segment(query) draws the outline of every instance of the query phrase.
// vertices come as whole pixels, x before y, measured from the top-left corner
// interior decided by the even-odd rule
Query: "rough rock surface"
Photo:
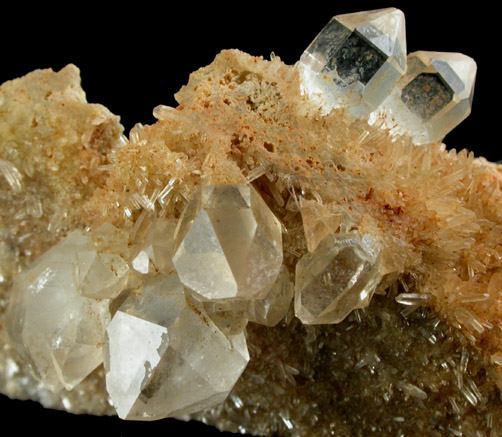
[[[293,309],[276,328],[247,324],[251,361],[225,403],[194,416],[226,430],[259,434],[300,435],[401,435],[418,433],[422,435],[497,435],[501,432],[502,340],[500,299],[502,246],[501,167],[465,152],[448,151],[440,142],[417,148],[405,137],[393,137],[386,131],[338,110],[324,117],[299,90],[297,70],[276,58],[268,62],[237,51],[224,51],[208,66],[192,74],[189,82],[176,96],[179,108],[157,107],[153,114],[160,120],[152,126],[135,126],[127,141],[121,141],[119,120],[99,105],[86,104],[75,67],[70,66],[58,73],[39,71],[2,86],[0,97],[0,176],[2,284],[2,311],[7,303],[9,283],[16,272],[74,228],[110,222],[129,233],[133,241],[142,230],[142,222],[151,215],[178,218],[193,190],[200,184],[237,184],[250,181],[283,225],[284,262],[292,279],[298,259],[330,233],[355,230],[372,236],[381,246],[381,283],[368,308],[356,310],[341,324],[306,326],[294,318]],[[30,376],[9,345],[1,329],[0,390],[11,397],[39,399],[44,405],[76,412],[110,413],[101,367],[72,391],[52,395]]]

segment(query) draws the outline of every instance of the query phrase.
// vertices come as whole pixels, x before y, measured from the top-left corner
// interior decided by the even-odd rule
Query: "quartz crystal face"
[[[251,301],[247,310],[247,314],[249,321],[271,327],[277,325],[287,315],[294,292],[294,283],[290,280],[288,270],[283,266],[276,282],[262,299]]]
[[[348,234],[335,234],[324,239],[312,253],[308,253],[301,258],[296,267],[295,300],[295,314],[305,324],[339,323],[355,309],[364,307],[368,305],[376,287],[380,281],[378,249],[373,240],[368,235],[360,236],[355,233]]]
[[[173,238],[176,225],[175,221],[162,218],[156,218],[150,226],[143,241],[138,245],[131,263],[133,269],[140,273],[145,274],[152,273],[155,269],[167,274],[174,269],[172,262]]]
[[[168,276],[162,274],[150,279],[138,290],[130,292],[114,316],[106,331],[105,355],[106,387],[119,416],[124,419],[151,420],[163,418],[168,416],[188,414],[217,404],[225,399],[249,361],[245,337],[242,331],[234,335],[225,335],[209,318],[201,303],[186,299],[184,289],[175,272]]]
[[[258,299],[275,283],[282,261],[282,240],[280,224],[263,200],[250,184],[243,185],[211,186],[202,186],[193,195],[187,205],[178,225],[175,238],[175,251],[173,262],[181,281],[204,299]]]
[[[126,263],[117,256],[102,258],[93,248],[91,238],[79,231],[74,231],[58,244],[44,254],[16,278],[8,311],[7,320],[8,331],[15,347],[30,366],[33,372],[43,383],[46,387],[55,392],[63,388],[70,390],[78,384],[102,362],[102,348],[104,331],[110,319],[107,297],[114,295],[123,282],[123,267]]]
[[[367,115],[379,106],[396,82],[406,72],[406,45],[404,13],[394,8],[385,9],[334,16],[305,51],[300,60],[300,68],[303,91],[319,103],[326,113],[335,108],[348,107],[355,116]]]
[[[399,131],[411,135],[415,144],[420,145],[442,140],[444,136],[469,115],[471,110],[476,71],[476,62],[468,56],[458,53],[448,53],[419,51],[409,55],[407,72],[397,83],[389,96],[382,105],[379,112],[387,121],[389,127],[397,126]]]

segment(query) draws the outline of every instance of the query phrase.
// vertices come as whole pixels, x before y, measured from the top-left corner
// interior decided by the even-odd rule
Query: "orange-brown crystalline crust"
[[[371,235],[381,242],[386,285],[400,278],[408,293],[427,293],[424,302],[452,326],[461,331],[475,348],[480,348],[498,383],[502,385],[498,363],[502,365],[502,327],[499,322],[502,311],[499,295],[502,285],[502,246],[501,167],[465,151],[446,150],[441,143],[416,148],[405,138],[391,138],[385,130],[369,125],[366,120],[354,120],[342,110],[323,117],[300,92],[296,70],[276,58],[269,62],[232,49],[220,53],[212,64],[193,73],[188,84],[177,93],[178,108],[158,110],[160,119],[155,125],[134,128],[129,146],[115,152],[116,160],[105,187],[98,189],[86,206],[87,222],[114,219],[116,224],[126,225],[126,209],[133,213],[170,183],[175,187],[160,206],[163,214],[178,216],[194,186],[202,181],[214,184],[239,183],[249,177],[287,229],[285,236],[285,260],[290,269],[307,249],[298,204],[303,197],[305,228],[324,236],[329,226],[316,223],[316,217],[330,217],[336,223],[347,221],[350,227]],[[314,205],[318,212],[309,215],[308,205]]]

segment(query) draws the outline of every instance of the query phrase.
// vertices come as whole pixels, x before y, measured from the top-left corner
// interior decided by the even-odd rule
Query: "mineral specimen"
[[[76,413],[114,414],[126,419],[152,420],[169,416],[198,419],[222,429],[264,435],[497,435],[501,433],[502,342],[499,297],[502,280],[502,174],[500,167],[465,151],[448,150],[438,141],[469,112],[476,64],[464,56],[419,52],[406,57],[403,14],[395,8],[334,17],[294,66],[286,66],[277,56],[267,61],[233,50],[221,52],[210,65],[195,72],[176,96],[179,107],[157,106],[153,112],[159,121],[149,127],[137,124],[125,138],[116,117],[101,106],[86,103],[76,67],[70,65],[58,73],[42,69],[0,86],[0,303],[0,390],[12,398],[29,398]]]

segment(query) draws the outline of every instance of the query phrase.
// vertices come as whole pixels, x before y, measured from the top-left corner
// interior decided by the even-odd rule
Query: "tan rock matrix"
[[[502,383],[502,335],[500,295],[502,284],[502,168],[466,151],[447,150],[440,142],[416,146],[410,137],[385,128],[383,116],[369,122],[338,108],[328,112],[301,90],[299,66],[285,66],[277,56],[269,62],[232,49],[218,54],[213,63],[191,74],[188,84],[177,93],[178,108],[159,106],[153,111],[158,122],[151,126],[136,125],[125,139],[118,118],[101,106],[86,103],[76,67],[70,65],[57,73],[42,69],[0,87],[0,217],[1,223],[0,390],[11,397],[37,399],[47,406],[75,412],[111,413],[108,397],[123,390],[112,386],[117,356],[128,361],[117,339],[120,324],[134,318],[132,342],[143,329],[156,334],[157,347],[146,352],[153,370],[141,375],[149,380],[138,399],[120,397],[121,418],[156,418],[170,415],[195,417],[227,430],[265,435],[447,435],[497,435],[502,432],[500,394]],[[6,335],[5,311],[17,289],[48,290],[25,274],[43,268],[66,235],[76,237],[92,261],[77,256],[78,273],[74,292],[82,302],[96,301],[100,311],[109,304],[110,329],[103,335],[86,325],[98,308],[86,303],[74,332],[84,356],[104,341],[106,376],[100,364],[88,377],[69,376],[58,390],[34,378],[44,381],[24,330],[10,327],[11,339]],[[175,404],[167,415],[156,410],[170,401],[177,385],[176,373],[189,379],[196,373],[207,396],[196,405]],[[202,270],[209,255],[223,298],[214,302],[189,264],[195,259]],[[261,288],[238,269],[259,264],[251,255],[257,250],[269,257],[270,279],[260,270]],[[187,367],[194,353],[185,346],[207,328],[204,358]],[[165,301],[177,306],[172,317],[157,314],[165,284],[176,284]],[[79,371],[68,357],[53,353],[57,375]],[[214,388],[214,367],[228,356],[225,386]],[[212,237],[210,252],[192,248],[207,232]],[[50,296],[35,304],[25,296],[21,307],[52,305]],[[251,237],[240,243],[224,238],[236,230]],[[37,312],[35,330],[53,333]],[[222,264],[221,253],[244,257],[239,262]],[[92,287],[112,273],[105,289]],[[14,347],[19,333],[27,352]],[[157,370],[166,361],[171,371]],[[155,393],[159,386],[166,394],[164,398]],[[243,256],[239,247],[251,247]],[[282,265],[276,253],[282,247]],[[201,202],[195,197],[202,186]]]

